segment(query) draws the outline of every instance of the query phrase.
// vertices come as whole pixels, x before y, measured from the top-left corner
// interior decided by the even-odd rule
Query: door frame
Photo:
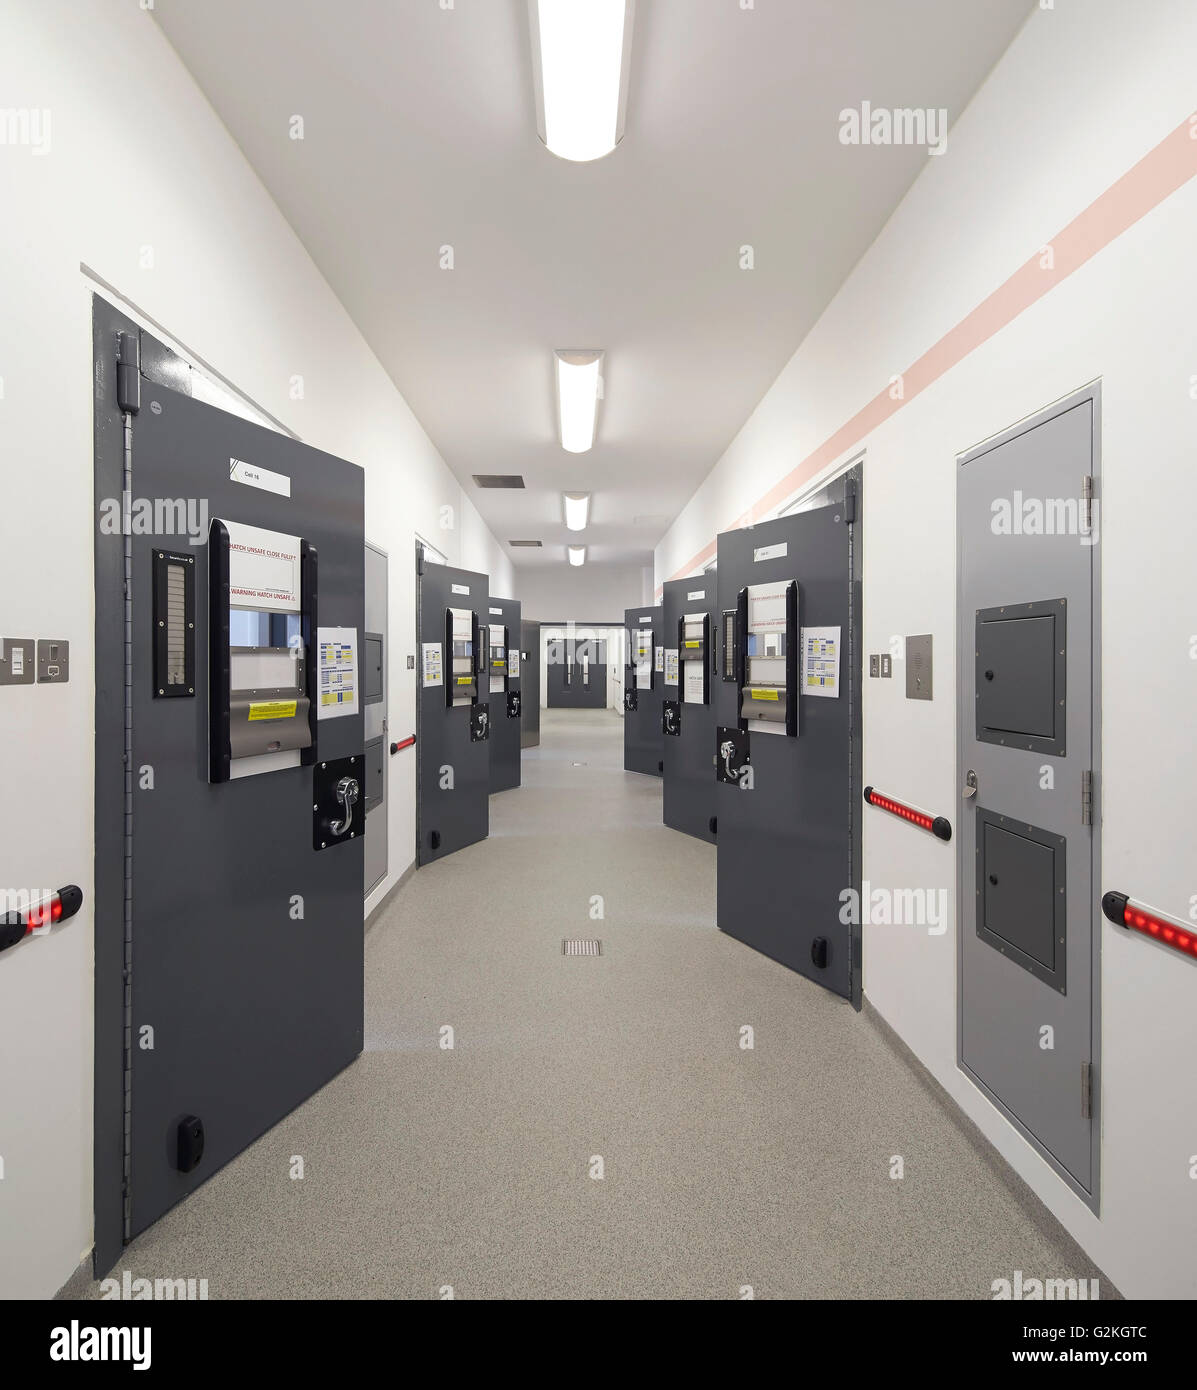
[[[1086,402],[1091,403],[1090,463],[1097,523],[1097,539],[1091,547],[1090,714],[1090,767],[1093,779],[1089,902],[1091,928],[1090,969],[1090,1148],[1092,1191],[1086,1190],[966,1063],[963,1055],[964,925],[963,895],[973,884],[974,870],[964,865],[964,836],[958,833],[956,855],[956,1059],[958,1068],[1092,1211],[1100,1216],[1101,1138],[1102,1125],[1101,970],[1103,919],[1100,911],[1102,792],[1101,762],[1102,742],[1101,713],[1102,658],[1101,639],[1102,453],[1102,381],[1098,378],[957,455],[957,471],[974,460]],[[957,704],[955,757],[957,826],[971,808],[962,794],[966,714],[960,696],[963,661],[971,660],[972,640],[964,641],[964,573],[959,514],[956,523],[956,649],[955,695]]]

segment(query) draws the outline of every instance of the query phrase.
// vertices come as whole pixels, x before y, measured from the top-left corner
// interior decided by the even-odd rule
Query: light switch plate
[[[64,683],[69,681],[69,642],[62,639],[38,639],[37,648],[37,679],[39,683]]]
[[[34,683],[36,677],[35,666],[35,639],[1,638],[0,643],[0,685],[14,685]]]
[[[932,635],[906,636],[906,699],[930,700],[933,698],[933,688]]]

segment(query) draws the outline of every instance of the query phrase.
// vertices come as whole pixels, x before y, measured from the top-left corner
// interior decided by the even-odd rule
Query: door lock
[[[967,799],[976,795],[978,790],[978,784],[976,772],[970,769],[966,774],[965,785],[962,791],[963,798]]]
[[[346,776],[339,779],[335,788],[335,796],[345,812],[344,819],[333,820],[330,824],[330,830],[333,835],[342,836],[349,831],[353,820],[353,808],[359,797],[360,790],[358,781],[352,777]]]

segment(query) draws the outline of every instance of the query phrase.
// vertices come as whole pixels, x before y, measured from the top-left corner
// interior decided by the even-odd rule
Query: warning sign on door
[[[348,716],[358,713],[357,673],[356,669],[357,633],[355,628],[343,627],[319,627],[317,641],[320,677],[318,719]]]

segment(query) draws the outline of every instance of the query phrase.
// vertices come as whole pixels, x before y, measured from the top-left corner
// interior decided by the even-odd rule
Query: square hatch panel
[[[978,610],[976,616],[976,736],[977,740],[1065,757],[1066,600],[1061,599]]]
[[[1002,954],[1060,992],[1066,993],[1066,839],[1039,828],[977,807],[976,844],[977,935]]]

